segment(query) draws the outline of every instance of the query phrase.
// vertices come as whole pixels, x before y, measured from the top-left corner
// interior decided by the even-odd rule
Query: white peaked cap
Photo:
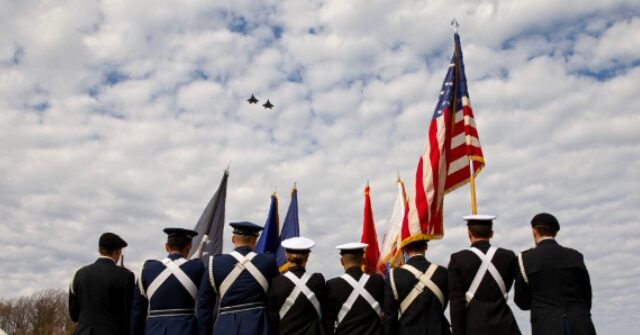
[[[281,242],[281,246],[285,249],[294,250],[309,250],[314,247],[316,243],[312,240],[304,237],[293,237],[285,240]]]
[[[496,216],[494,215],[478,214],[472,214],[474,215],[469,215],[463,216],[463,219],[466,221],[491,221],[496,219]]]
[[[342,250],[358,250],[363,249],[368,247],[368,244],[364,243],[357,242],[353,242],[351,243],[347,243],[336,246],[337,249]]]

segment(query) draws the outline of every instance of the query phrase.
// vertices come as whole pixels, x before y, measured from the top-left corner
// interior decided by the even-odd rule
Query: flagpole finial
[[[397,178],[396,182],[400,182],[401,180],[400,174],[398,170],[397,173]]]
[[[228,174],[230,170],[231,162],[233,161],[229,161],[229,162],[225,170],[226,173]]]
[[[453,26],[454,33],[458,34],[458,27],[460,26],[456,18],[454,18],[456,17],[452,18],[451,23],[452,28]]]

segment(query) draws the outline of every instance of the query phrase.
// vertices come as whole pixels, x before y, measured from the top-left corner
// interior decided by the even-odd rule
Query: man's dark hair
[[[418,240],[410,243],[404,246],[404,250],[408,253],[424,253],[427,249],[428,245],[426,240]]]
[[[467,227],[472,236],[476,238],[491,238],[492,232],[493,234],[492,227],[489,225],[472,225]]]
[[[344,253],[346,254],[342,254],[342,258],[345,263],[354,264],[362,264],[363,262],[364,257],[364,253]]]
[[[99,247],[98,252],[99,250],[99,254],[104,256],[109,255],[113,255],[113,254],[117,249],[101,247]]]
[[[545,237],[555,237],[557,234],[558,230],[553,227],[546,225],[537,225],[533,227],[540,236]]]
[[[244,244],[248,244],[252,243],[252,241],[257,239],[257,236],[249,235],[234,234],[235,238],[237,243]]]
[[[180,252],[184,250],[190,244],[192,240],[189,237],[181,235],[176,235],[174,236],[169,236],[167,240],[167,244],[171,250]]]

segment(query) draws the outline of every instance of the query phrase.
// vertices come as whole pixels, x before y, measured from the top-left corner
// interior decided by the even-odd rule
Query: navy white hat
[[[347,243],[336,246],[336,249],[340,250],[340,254],[357,254],[364,253],[365,250],[368,246],[368,244],[359,242],[350,242],[352,243]]]
[[[228,224],[234,228],[233,233],[237,235],[258,236],[263,229],[264,228],[253,223],[246,221],[242,221],[240,222],[232,222]]]
[[[199,234],[196,231],[188,229],[180,228],[167,228],[163,229],[164,234],[165,233],[170,237],[184,236],[190,239],[191,239]]]
[[[462,218],[466,221],[468,226],[479,225],[487,225],[491,226],[496,218],[496,216],[494,215],[478,214],[473,214],[471,215],[467,215]]]
[[[288,252],[308,252],[314,247],[316,243],[312,240],[304,237],[292,237],[281,242],[281,246]]]
[[[119,236],[115,234],[110,232],[106,232],[101,235],[99,239],[99,247],[101,248],[112,249],[120,249],[125,247],[129,244],[125,241]]]

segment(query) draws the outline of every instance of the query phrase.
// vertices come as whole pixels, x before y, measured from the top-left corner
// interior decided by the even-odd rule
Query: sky
[[[193,227],[218,185],[224,169],[230,165],[226,221],[248,220],[264,224],[272,192],[279,195],[281,219],[286,212],[291,188],[297,182],[302,234],[317,241],[308,268],[332,277],[341,273],[335,245],[360,239],[365,184],[370,181],[372,204],[379,236],[384,230],[395,200],[397,173],[411,186],[427,130],[452,51],[451,18],[458,18],[470,97],[487,166],[477,178],[478,211],[497,215],[493,244],[518,251],[532,247],[530,220],[539,211],[557,215],[562,227],[557,241],[582,252],[591,276],[594,297],[592,315],[599,333],[628,334],[640,327],[636,313],[640,308],[640,268],[636,263],[640,241],[640,103],[635,97],[640,90],[640,5],[637,1],[599,0],[572,3],[552,0],[491,1],[413,1],[381,0],[286,1],[118,0],[18,1],[0,0],[0,283],[0,298],[23,296],[47,288],[66,288],[74,271],[97,256],[97,237],[106,230],[120,234],[130,245],[125,250],[125,264],[136,273],[145,259],[164,258],[164,226]],[[430,243],[427,258],[446,267],[451,253],[469,246],[462,216],[470,213],[468,186],[445,196],[445,238]],[[271,111],[245,101],[253,94],[276,105]],[[528,313],[519,311],[509,298],[522,330],[529,331]],[[230,249],[230,229],[225,230],[225,249]]]

